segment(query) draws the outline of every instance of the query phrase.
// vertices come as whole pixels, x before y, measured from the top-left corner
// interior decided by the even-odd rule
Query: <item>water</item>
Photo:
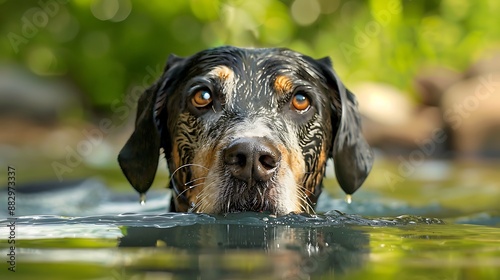
[[[387,189],[385,181],[376,175],[370,179],[366,188],[355,194],[350,205],[336,188],[329,189],[332,196],[323,196],[318,206],[318,215],[290,215],[275,217],[266,213],[240,213],[218,216],[203,214],[166,213],[169,197],[169,192],[157,188],[148,194],[146,204],[141,206],[138,195],[131,192],[124,193],[111,190],[99,178],[56,183],[43,190],[39,185],[16,193],[15,250],[11,250],[9,242],[11,221],[5,208],[0,210],[0,279],[452,279],[500,279],[500,190],[495,167],[446,166],[436,175],[420,177],[418,171],[400,186]],[[9,271],[8,255],[15,252],[15,272]],[[0,205],[7,205],[6,198],[1,196]]]

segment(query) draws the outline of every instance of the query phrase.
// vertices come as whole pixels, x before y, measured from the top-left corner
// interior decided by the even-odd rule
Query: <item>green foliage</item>
[[[387,82],[411,92],[412,78],[424,65],[440,65],[462,70],[486,51],[498,49],[500,34],[499,2],[492,0],[469,1],[465,0],[418,1],[400,0],[350,0],[296,0],[292,1],[264,0],[247,1],[239,0],[171,0],[167,1],[91,0],[68,1],[58,0],[24,1],[7,0],[0,4],[0,31],[2,42],[0,49],[5,61],[23,64],[38,75],[63,77],[77,85],[95,108],[110,111],[112,102],[120,101],[136,86],[147,87],[158,75],[169,53],[186,56],[205,48],[228,44],[249,47],[288,47],[315,57],[331,56],[337,69],[349,84],[366,80]]]

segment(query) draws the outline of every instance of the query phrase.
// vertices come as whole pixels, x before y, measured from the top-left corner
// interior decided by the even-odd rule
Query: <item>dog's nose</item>
[[[241,138],[234,141],[223,151],[224,161],[232,175],[240,180],[249,181],[267,181],[271,179],[278,166],[281,159],[281,152],[268,140],[261,137],[250,137],[248,138]]]

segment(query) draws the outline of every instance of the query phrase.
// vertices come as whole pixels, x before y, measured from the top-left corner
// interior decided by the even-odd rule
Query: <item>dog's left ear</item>
[[[177,65],[181,64],[184,59],[171,54],[168,60],[162,77],[154,84],[149,88],[144,91],[138,101],[135,129],[118,156],[118,162],[124,174],[135,190],[142,194],[147,192],[153,182],[158,165],[161,145],[160,132],[157,124],[160,113],[165,114],[165,112],[161,112],[164,107],[166,96],[166,89],[171,82],[172,68]]]
[[[336,176],[339,183],[344,192],[348,194],[353,194],[362,184],[370,172],[373,162],[373,154],[362,134],[361,125],[361,119],[357,107],[357,102],[353,93],[346,89],[344,85],[333,68],[330,58],[326,57],[317,61],[330,87],[334,89],[338,94],[340,98],[341,108],[341,114],[337,132],[334,140],[332,152],[333,156]],[[333,101],[335,97],[332,97],[332,112],[338,111],[334,106]],[[332,115],[332,120],[336,119]],[[337,125],[332,122],[332,126]]]

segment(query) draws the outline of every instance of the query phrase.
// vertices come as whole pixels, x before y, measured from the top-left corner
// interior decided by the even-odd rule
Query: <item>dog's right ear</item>
[[[118,156],[118,162],[125,176],[136,191],[142,194],[147,192],[153,182],[158,165],[160,152],[161,139],[157,120],[161,110],[166,110],[165,105],[168,84],[171,84],[172,70],[181,63],[185,59],[170,54],[162,76],[158,81],[149,88],[144,91],[138,101],[135,129]]]

